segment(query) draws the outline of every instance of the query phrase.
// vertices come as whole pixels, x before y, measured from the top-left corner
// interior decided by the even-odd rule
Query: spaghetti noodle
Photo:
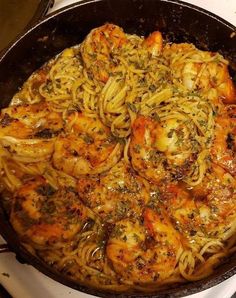
[[[220,54],[202,51],[191,44],[170,44],[163,40],[160,32],[155,32],[146,38],[135,35],[125,34],[121,28],[112,24],[107,24],[91,31],[82,44],[66,49],[30,76],[21,89],[12,99],[10,106],[1,111],[0,124],[0,164],[2,193],[11,193],[11,200],[5,204],[13,227],[28,250],[76,282],[104,290],[119,292],[152,292],[172,284],[202,279],[211,274],[223,258],[235,252],[236,226],[236,155],[235,88],[227,70],[228,63]]]

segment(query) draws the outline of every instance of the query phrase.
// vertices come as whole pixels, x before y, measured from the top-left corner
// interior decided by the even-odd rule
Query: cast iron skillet
[[[45,15],[49,8],[49,7],[53,5],[54,0],[40,0],[34,1],[30,0],[31,6],[27,5],[24,0],[18,1],[20,0],[14,1],[4,0],[1,5],[3,9],[1,13],[2,19],[0,23],[3,27],[3,35],[0,39],[0,53],[6,49],[7,45],[11,44],[14,39],[21,34],[25,30],[29,29],[34,24],[43,16]],[[20,11],[16,11],[20,9]]]
[[[154,0],[91,0],[78,3],[65,8],[52,14],[21,36],[0,58],[0,91],[1,99],[0,108],[7,106],[12,96],[33,71],[65,48],[80,43],[92,28],[99,26],[107,22],[112,22],[124,28],[127,33],[136,33],[140,35],[146,35],[155,30],[160,30],[168,40],[175,42],[189,42],[204,50],[219,51],[230,61],[232,76],[236,71],[236,38],[235,34],[236,28],[218,17],[204,10],[180,1]],[[157,293],[147,294],[118,294],[96,290],[78,284],[58,273],[42,261],[28,253],[20,243],[16,234],[9,223],[5,211],[0,207],[0,232],[7,242],[10,249],[15,252],[18,259],[32,265],[45,274],[59,282],[78,290],[101,297],[180,297],[201,291],[219,283],[236,273],[236,255],[231,256],[219,267],[215,270],[214,274],[203,280],[182,285],[177,285]]]

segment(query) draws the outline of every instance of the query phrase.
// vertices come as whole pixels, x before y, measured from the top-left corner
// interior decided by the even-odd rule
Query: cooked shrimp
[[[54,147],[54,137],[58,135],[63,129],[63,120],[61,114],[53,111],[48,103],[38,103],[37,104],[17,106],[11,106],[2,110],[0,124],[0,143],[5,150],[11,154],[14,159],[24,162],[38,162],[50,158]]]
[[[116,272],[122,276],[123,282],[132,284],[133,283],[140,284],[153,282],[157,283],[168,278],[174,272],[179,256],[182,251],[182,247],[179,234],[174,229],[169,220],[167,215],[160,211],[159,213],[147,207],[144,213],[144,226],[137,220],[124,220],[117,222],[115,227],[108,241],[106,250],[108,258],[110,259]]]
[[[230,216],[235,213],[235,206],[236,196],[234,192],[236,185],[236,180],[228,173],[220,167],[213,165],[201,183],[190,190],[184,189],[181,185],[171,184],[163,185],[161,191],[160,195],[170,217],[175,224],[175,227],[190,240],[194,238],[197,242],[199,234],[200,242],[203,235],[208,238],[215,235],[216,231],[218,233],[222,232],[226,225],[231,222]]]
[[[75,112],[70,115],[66,127],[66,135],[58,138],[55,143],[55,151],[53,155],[53,163],[56,168],[63,171],[68,174],[77,178],[87,174],[92,175],[101,173],[109,169],[117,163],[121,157],[122,145],[119,143],[111,136],[109,128],[103,125],[101,121],[95,116],[91,117]]]
[[[115,66],[115,64],[112,60],[111,56],[114,51],[119,50],[126,41],[126,37],[125,34],[121,28],[115,25],[111,24],[106,24],[102,26],[95,29],[90,32],[81,46],[81,52],[83,61],[94,77],[99,81],[105,82],[109,79],[109,74]]]
[[[202,75],[199,80],[200,80],[201,84],[205,90],[212,88],[217,90],[217,95],[221,98],[223,102],[227,104],[234,103],[236,102],[236,90],[232,80],[229,74],[228,67],[228,65],[224,63],[220,62],[212,62],[208,63],[205,71],[203,71]]]
[[[145,182],[143,178],[139,177],[131,167],[122,160],[113,167],[108,173],[104,174],[99,178],[79,178],[77,186],[78,192],[85,205],[92,209],[97,214],[106,222],[115,222],[124,218],[131,217],[140,214],[141,216],[142,208],[149,200],[149,194],[148,190],[145,186]]]
[[[225,103],[232,103],[236,102],[236,94],[235,87],[228,71],[228,62],[219,54],[196,49],[193,45],[185,44],[175,44],[171,45],[167,45],[164,50],[164,56],[166,56],[169,61],[172,71],[173,79],[180,80],[187,89],[191,91],[199,91],[205,95],[210,99],[218,100],[219,96],[223,101]],[[217,92],[212,92],[213,89]]]
[[[211,89],[215,89],[217,92],[217,97],[222,98],[223,102],[228,103],[232,103],[236,102],[236,95],[234,86],[232,81],[229,75],[227,65],[220,63],[214,62],[210,62],[206,64],[194,63],[190,62],[185,65],[183,71],[183,81],[185,86],[190,90],[194,90],[198,89],[202,90],[207,94]]]
[[[0,143],[2,147],[6,152],[4,154],[14,160],[25,163],[34,163],[47,160],[50,159],[52,154],[54,150],[54,143],[52,140],[30,139],[19,139],[11,137],[5,136],[0,139]]]
[[[189,163],[192,161],[193,157],[189,149],[191,147],[188,128],[176,120],[172,119],[161,122],[161,123],[144,116],[138,116],[134,122],[132,128],[132,133],[130,145],[130,154],[133,167],[139,172],[139,174],[152,181],[157,182],[170,177],[170,173],[181,178],[188,170]]]
[[[144,40],[143,45],[151,52],[153,56],[157,56],[161,53],[163,46],[163,41],[161,32],[157,31],[156,31],[152,33]]]
[[[213,162],[222,167],[231,174],[235,176],[236,174],[236,119],[231,117],[227,114],[218,116],[215,120],[215,131],[214,140],[211,149],[211,157]],[[234,113],[235,115],[235,110]]]
[[[189,238],[190,242],[197,233],[197,232],[201,232],[202,224],[204,225],[205,215],[205,207],[198,209],[193,195],[185,189],[179,185],[175,183],[169,183],[161,187],[159,196],[160,196],[166,207],[166,210],[175,228],[184,236],[182,243],[187,247],[192,245],[188,241]],[[195,240],[196,240],[196,235]]]
[[[87,218],[87,209],[80,201],[75,192],[69,188],[67,188],[56,190],[49,185],[43,178],[39,177],[27,182],[20,187],[15,194],[10,219],[14,228],[24,240],[32,242],[37,245],[60,245],[61,242],[69,240],[79,232],[83,226]]]
[[[210,226],[217,227],[217,223],[224,223],[228,221],[231,215],[235,214],[236,206],[236,195],[235,191],[236,187],[236,179],[229,173],[221,167],[214,164],[212,164],[212,167],[207,175],[200,185],[194,188],[193,188],[192,192],[197,200],[196,203],[199,209],[203,203],[207,205],[209,211],[207,220],[208,220]],[[212,216],[213,216],[215,221],[211,222]]]
[[[53,111],[50,106],[50,105],[44,102],[39,103],[30,105],[21,105],[17,106],[13,105],[1,110],[0,121],[0,137],[5,136],[9,136],[23,139],[28,138],[42,138],[49,139],[58,134],[62,130],[63,126],[63,120],[61,114]]]

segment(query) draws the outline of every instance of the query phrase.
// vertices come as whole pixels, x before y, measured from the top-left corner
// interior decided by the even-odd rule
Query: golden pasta
[[[92,30],[81,44],[64,50],[31,75],[11,101],[10,106],[1,110],[0,121],[0,178],[3,202],[9,215],[9,219],[24,246],[33,254],[76,282],[100,289],[118,292],[153,292],[172,284],[196,281],[209,276],[224,258],[235,252],[236,222],[236,91],[228,70],[228,62],[220,54],[197,49],[194,45],[185,43],[178,44],[166,42],[159,31],[154,32],[146,38],[140,36],[127,34],[117,25],[106,24]]]

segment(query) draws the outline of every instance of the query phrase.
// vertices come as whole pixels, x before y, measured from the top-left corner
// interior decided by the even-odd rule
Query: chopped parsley
[[[41,195],[44,196],[49,197],[53,195],[56,191],[50,184],[43,184],[45,185],[40,185],[40,186],[36,188],[36,192]]]
[[[161,120],[159,116],[155,111],[152,115],[152,119],[158,122],[161,122]]]
[[[135,105],[135,104],[127,102],[126,104],[127,106],[132,112],[137,113],[138,113],[138,110],[136,106]]]
[[[86,134],[81,136],[83,140],[86,144],[93,144],[94,142],[94,140],[90,135]]]
[[[112,233],[112,237],[117,238],[121,238],[124,232],[125,226],[120,224],[121,225],[116,225],[113,229]]]
[[[141,149],[142,149],[142,146],[140,144],[136,144],[134,147],[134,149],[133,149],[135,153],[139,154]]]
[[[40,131],[39,131],[33,136],[37,138],[48,139],[52,138],[56,136],[60,133],[61,130],[57,131],[55,131],[47,128],[45,129],[44,129]]]

